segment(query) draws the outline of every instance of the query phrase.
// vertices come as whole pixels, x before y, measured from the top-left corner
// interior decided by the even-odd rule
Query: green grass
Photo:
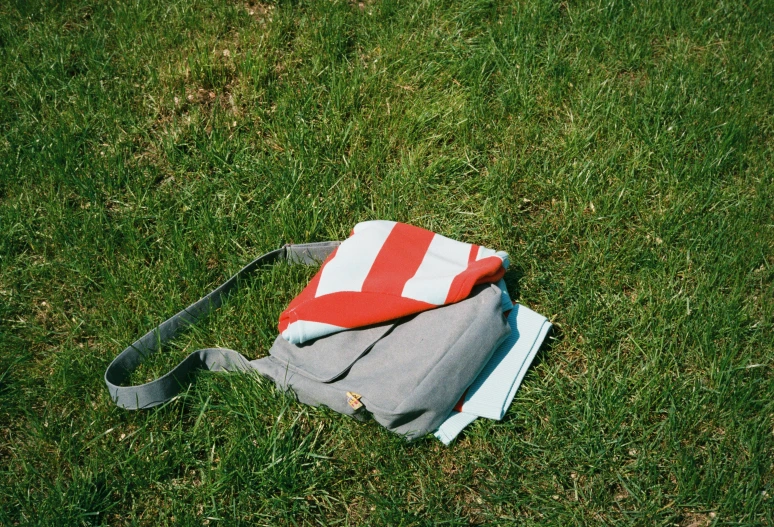
[[[0,522],[5,525],[335,525],[774,525],[774,3],[764,0],[631,2],[614,0],[282,2],[276,5],[211,0],[110,2],[9,0],[0,4]],[[477,421],[449,449],[430,438],[408,444],[372,423],[360,424],[330,411],[301,406],[266,383],[245,375],[202,374],[187,395],[158,410],[128,413],[113,406],[101,379],[106,365],[130,341],[205,293],[252,258],[284,243],[343,238],[358,220],[394,219],[509,252],[513,266],[506,279],[520,302],[550,318],[556,327],[503,422]],[[277,316],[314,270],[276,266],[260,274],[213,316],[139,371],[137,381],[162,373],[196,347],[222,345],[262,357],[275,337]]]

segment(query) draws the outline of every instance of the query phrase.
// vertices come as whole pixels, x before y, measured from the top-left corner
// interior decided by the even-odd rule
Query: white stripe
[[[492,249],[491,249],[481,246],[480,245],[475,259],[477,261],[478,261],[483,259],[487,257],[493,256],[497,253]]]
[[[497,251],[481,246],[480,245],[475,260],[478,261],[493,256],[497,256],[502,260],[502,264],[505,269],[508,269],[510,264],[509,257],[507,253],[503,251]]]
[[[467,269],[471,248],[470,244],[457,241],[435,234],[423,259],[414,276],[407,281],[402,292],[403,297],[409,298],[437,305],[444,304],[448,295],[451,284],[456,276]]]
[[[394,227],[395,222],[385,221],[362,222],[356,226],[355,234],[346,240],[339,246],[333,259],[328,262],[322,270],[315,297],[320,297],[327,294],[346,291],[360,292],[374,262],[384,243]]]
[[[335,325],[310,321],[300,320],[290,324],[282,333],[283,338],[293,344],[298,344],[326,335],[332,334],[349,328],[340,327]]]
[[[356,234],[373,227],[377,227],[381,226],[385,228],[391,228],[397,223],[392,221],[386,220],[372,220],[368,221],[357,223],[353,228],[353,233]]]

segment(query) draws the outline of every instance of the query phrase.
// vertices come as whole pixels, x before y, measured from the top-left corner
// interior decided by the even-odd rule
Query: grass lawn
[[[326,1],[262,3],[240,0],[0,1],[0,525],[577,525],[774,526],[774,2],[713,0]],[[448,449],[431,437],[408,444],[373,423],[361,424],[328,410],[309,408],[250,375],[203,374],[184,396],[155,411],[129,412],[113,406],[101,377],[112,358],[135,338],[213,288],[250,259],[283,244],[344,238],[357,221],[392,218],[510,253],[513,267],[505,279],[518,300],[556,325],[503,422],[478,420]],[[278,265],[263,271],[214,315],[143,366],[134,381],[152,380],[197,347],[225,346],[255,358],[265,355],[276,334],[277,316],[315,271]]]

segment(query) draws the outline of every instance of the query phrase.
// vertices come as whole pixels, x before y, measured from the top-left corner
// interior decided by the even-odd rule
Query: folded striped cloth
[[[468,297],[476,284],[496,282],[502,278],[509,263],[507,254],[476,245],[456,241],[421,228],[391,221],[377,220],[356,224],[351,235],[326,260],[318,273],[280,316],[279,330],[283,338],[296,344],[345,330],[385,322],[440,306],[455,303]]]

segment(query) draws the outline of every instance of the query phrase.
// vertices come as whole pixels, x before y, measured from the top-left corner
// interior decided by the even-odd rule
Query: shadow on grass
[[[509,296],[513,302],[518,302],[520,295],[520,281],[525,275],[523,268],[512,263],[505,275],[504,280],[506,284]]]

